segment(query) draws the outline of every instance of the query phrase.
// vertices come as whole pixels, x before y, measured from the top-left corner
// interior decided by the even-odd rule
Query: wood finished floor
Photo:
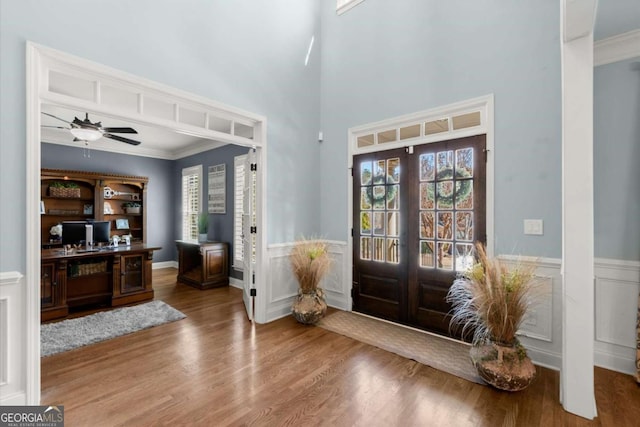
[[[599,417],[591,422],[565,412],[558,402],[559,376],[557,372],[539,367],[536,381],[525,391],[513,394],[478,385],[318,327],[303,326],[290,317],[263,325],[252,325],[247,321],[239,289],[227,288],[199,291],[175,282],[176,269],[163,269],[153,271],[156,296],[187,315],[186,319],[42,359],[42,404],[64,404],[66,426],[145,426],[149,425],[196,426],[256,425],[261,426],[353,426],[640,426],[640,390],[631,376],[596,368],[596,395]]]

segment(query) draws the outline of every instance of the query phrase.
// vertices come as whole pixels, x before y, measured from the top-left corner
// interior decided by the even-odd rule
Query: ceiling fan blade
[[[133,145],[138,145],[142,142],[134,140],[122,137],[108,133],[103,133],[103,137],[126,143]]]
[[[42,125],[41,125],[41,127],[46,128],[50,128],[66,130],[70,130],[70,128],[61,126]]]
[[[135,129],[128,127],[107,127],[102,129],[105,130],[103,131],[110,133],[122,133],[137,134],[137,132]]]
[[[52,114],[42,111],[41,113],[45,115],[49,116],[56,119],[68,124],[71,124],[68,121],[58,117]]]

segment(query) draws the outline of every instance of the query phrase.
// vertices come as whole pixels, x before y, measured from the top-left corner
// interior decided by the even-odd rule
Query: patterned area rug
[[[394,353],[470,381],[481,384],[486,384],[478,375],[471,362],[469,354],[470,345],[465,343],[446,338],[426,332],[416,330],[373,318],[353,312],[338,311],[323,318],[317,325],[323,328]]]
[[[183,313],[158,300],[134,306],[121,308],[72,319],[65,320],[60,322],[41,325],[41,356],[43,357],[70,350],[79,347],[109,339],[162,324],[182,319],[186,317]]]

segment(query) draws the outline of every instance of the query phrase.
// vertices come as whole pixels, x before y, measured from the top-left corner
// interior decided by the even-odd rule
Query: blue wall
[[[640,66],[640,56],[633,59],[595,67],[594,74],[594,187],[595,219],[595,256],[599,257],[640,261]]]
[[[343,240],[347,230],[347,131],[351,127],[489,94],[495,94],[495,240],[497,252],[556,257],[561,257],[561,103],[559,19],[560,8],[556,0],[531,0],[512,2],[497,0],[468,1],[404,0],[399,2],[367,0],[341,16],[335,14],[335,2],[322,2],[322,34],[321,111],[324,136],[321,153],[322,171],[320,200],[322,233],[331,238]],[[544,219],[544,236],[524,236],[522,223],[525,218]]]
[[[24,181],[26,175],[25,64],[25,42],[31,41],[267,117],[267,238],[272,243],[291,241],[298,234],[312,235],[319,229],[319,212],[316,191],[319,185],[320,166],[317,136],[320,115],[319,0],[273,0],[266,2],[251,0],[217,1],[192,0],[172,1],[142,0],[93,0],[89,2],[78,0],[41,1],[37,0],[5,1],[0,2],[0,109],[2,113],[0,120],[0,194],[3,200],[12,200],[0,207],[0,237],[12,245],[0,244],[0,271],[26,271],[25,219],[26,199],[23,185],[15,185],[15,180]],[[316,42],[307,66],[305,60],[310,41],[315,34]]]

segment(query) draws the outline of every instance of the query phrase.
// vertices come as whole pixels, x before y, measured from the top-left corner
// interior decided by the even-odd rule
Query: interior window
[[[182,169],[182,240],[198,240],[198,217],[202,207],[202,165],[199,165]]]

